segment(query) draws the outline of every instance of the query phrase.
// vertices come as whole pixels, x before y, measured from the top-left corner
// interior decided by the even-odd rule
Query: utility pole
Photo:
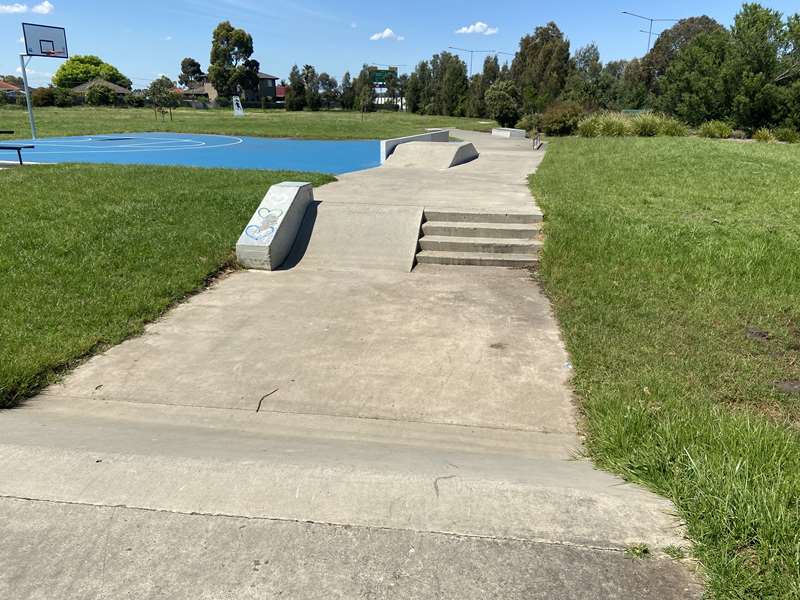
[[[470,60],[469,77],[472,78],[473,68],[473,58],[475,53],[479,53],[492,54],[496,52],[493,50],[485,50],[467,49],[456,47],[450,46],[449,49],[451,49],[464,52],[468,52],[470,55]]]
[[[649,52],[652,46],[653,24],[656,22],[676,22],[680,19],[667,19],[646,17],[644,16],[627,11],[622,11],[622,15],[623,14],[647,21],[649,22],[649,31],[641,31],[644,33],[648,33],[648,45],[647,52]]]

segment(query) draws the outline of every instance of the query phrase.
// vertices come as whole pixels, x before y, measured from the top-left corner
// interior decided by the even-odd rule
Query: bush
[[[86,103],[91,106],[111,106],[115,104],[116,100],[116,95],[112,89],[102,85],[93,85],[86,91]]]
[[[232,106],[232,102],[229,98],[222,96],[218,96],[215,101],[216,106],[220,108],[228,108]]]
[[[519,101],[516,87],[513,82],[507,81],[497,81],[489,87],[485,95],[485,100],[490,116],[498,122],[503,127],[510,127],[514,125],[519,118]]]
[[[579,124],[586,114],[584,110],[578,103],[567,102],[552,105],[545,110],[541,118],[541,128],[544,133],[548,135],[558,136],[563,135],[571,135],[575,133]]]
[[[766,128],[760,128],[754,132],[753,137],[754,140],[761,143],[773,143],[777,140],[774,135],[770,129]]]
[[[787,143],[796,143],[800,142],[800,133],[794,129],[790,127],[780,127],[775,130],[774,133],[775,138],[779,141]]]
[[[54,106],[54,92],[52,87],[41,87],[33,90],[32,93],[32,104],[36,107]]]
[[[679,120],[674,118],[664,116],[659,135],[673,137],[686,137],[689,133],[689,128],[686,124]]]
[[[74,105],[76,100],[75,96],[69,89],[61,88],[55,88],[54,93],[54,105],[58,107],[70,107]]]
[[[539,126],[541,115],[537,114],[529,114],[524,116],[515,124],[515,128],[525,130],[530,133],[539,131]]]
[[[661,116],[653,113],[641,113],[631,118],[630,123],[631,133],[636,136],[645,137],[654,137],[660,134],[659,133],[661,124]]]
[[[603,112],[591,116],[581,121],[578,126],[578,134],[584,137],[619,137],[632,135],[631,119],[621,113],[615,112]]]
[[[601,115],[596,114],[585,118],[579,123],[577,130],[578,135],[582,137],[598,137],[600,134],[600,123]]]
[[[125,101],[128,106],[134,108],[143,108],[146,104],[146,97],[141,94],[127,94],[125,97]]]
[[[698,130],[698,134],[702,137],[716,139],[725,139],[730,138],[733,134],[733,130],[730,125],[722,121],[717,120],[714,120],[703,123]]]

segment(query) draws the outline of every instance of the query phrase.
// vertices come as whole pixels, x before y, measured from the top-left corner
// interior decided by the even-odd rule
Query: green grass
[[[576,371],[574,382],[585,417],[588,450],[600,465],[672,498],[686,524],[713,593],[720,598],[799,598],[800,586],[800,397],[779,391],[775,382],[800,379],[800,147],[744,144],[697,139],[554,139],[538,173],[532,179],[532,190],[546,214],[546,237],[540,276],[557,312]]]
[[[165,131],[184,133],[207,133],[269,137],[289,137],[313,139],[385,139],[420,133],[429,127],[456,127],[469,130],[490,131],[494,123],[487,119],[473,119],[384,112],[370,113],[362,117],[360,113],[339,111],[295,112],[250,109],[244,118],[235,118],[230,109],[216,109],[206,110],[184,109],[175,110],[173,120],[156,118],[152,109],[75,107],[71,108],[34,108],[39,136],[44,137],[114,133]],[[15,130],[18,136],[29,136],[30,132],[26,111],[16,106],[0,107],[0,130]]]
[[[326,175],[284,172],[210,170],[135,166],[65,165],[0,170],[0,381],[0,407],[11,406],[51,381],[57,372],[78,359],[142,331],[143,325],[163,313],[170,305],[203,286],[207,279],[234,262],[233,250],[241,230],[270,185],[281,180],[306,180],[318,185],[333,180]]]

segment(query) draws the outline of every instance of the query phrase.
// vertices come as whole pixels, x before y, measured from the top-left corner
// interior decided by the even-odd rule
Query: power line
[[[622,11],[622,15],[623,14],[647,21],[649,22],[649,31],[640,30],[644,33],[648,33],[648,47],[647,52],[649,52],[652,46],[652,42],[653,24],[656,22],[676,22],[680,19],[673,19],[653,18],[644,16],[634,13],[627,11]]]
[[[459,51],[466,52],[470,53],[470,65],[469,74],[470,78],[472,77],[473,67],[473,58],[475,53],[480,53],[493,54],[497,52],[494,50],[487,50],[467,49],[456,47],[450,46],[447,48]]]

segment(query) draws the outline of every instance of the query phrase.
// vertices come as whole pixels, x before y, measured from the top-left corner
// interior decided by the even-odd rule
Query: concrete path
[[[667,501],[594,469],[589,462],[575,458],[580,446],[568,380],[572,372],[548,303],[526,270],[425,266],[408,273],[394,260],[377,260],[360,269],[356,249],[346,261],[323,260],[333,240],[312,251],[316,230],[289,271],[235,273],[172,311],[143,335],[97,356],[21,408],[0,414],[0,598],[326,598],[699,598],[700,590],[685,567],[660,554],[667,545],[687,545]],[[476,143],[482,158],[445,172],[422,169],[403,179],[401,169],[381,169],[349,175],[317,192],[322,208],[352,213],[352,206],[383,205],[378,214],[407,214],[428,205],[532,210],[524,179],[542,157],[519,142],[460,132],[456,136]],[[623,551],[636,542],[648,544],[655,558],[636,561]]]

